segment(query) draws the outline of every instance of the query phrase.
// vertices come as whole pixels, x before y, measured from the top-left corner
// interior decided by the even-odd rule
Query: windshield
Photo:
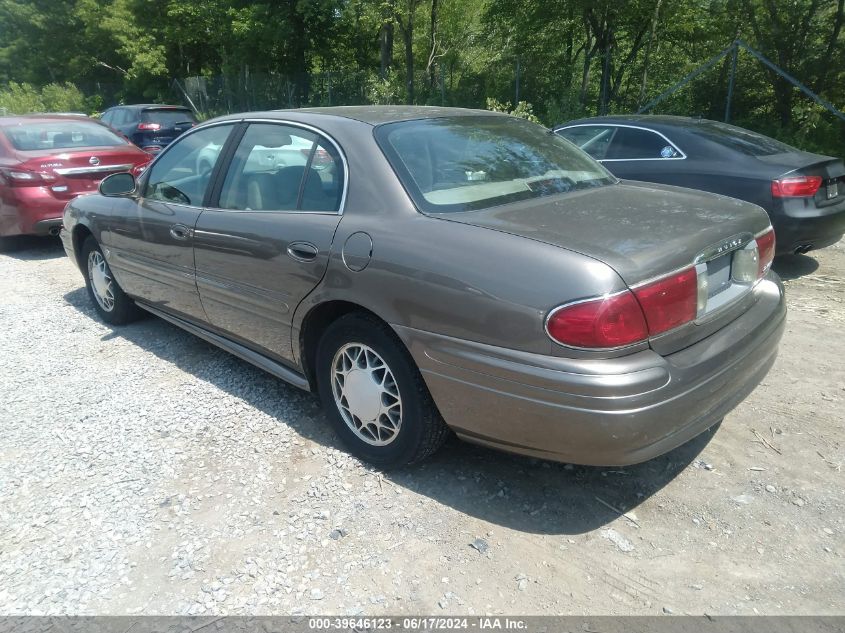
[[[795,148],[779,141],[745,129],[722,123],[710,121],[703,121],[692,130],[698,135],[718,144],[751,156],[763,156],[800,151]]]
[[[24,123],[2,128],[3,133],[15,148],[20,151],[52,150],[88,147],[106,147],[126,145],[128,142],[101,124],[86,121],[60,120],[62,121]]]
[[[522,200],[560,194],[579,189],[601,186],[615,182],[614,177],[585,153],[539,125],[515,117],[481,115],[438,118],[391,123],[378,126],[375,132],[377,140],[417,206],[425,212],[455,212],[479,209]]]

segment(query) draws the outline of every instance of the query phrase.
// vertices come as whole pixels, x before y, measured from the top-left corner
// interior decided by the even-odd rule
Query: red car
[[[63,209],[68,201],[81,194],[96,192],[100,180],[112,173],[134,170],[150,161],[152,157],[98,121],[81,117],[38,115],[0,118],[0,240],[8,236],[27,234],[42,235],[57,235],[61,227]]]

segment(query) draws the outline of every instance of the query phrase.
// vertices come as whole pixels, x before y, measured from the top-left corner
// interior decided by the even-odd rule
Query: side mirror
[[[108,197],[115,197],[126,196],[134,193],[136,186],[136,181],[134,176],[127,172],[113,174],[108,176],[100,182],[98,190],[101,195]]]

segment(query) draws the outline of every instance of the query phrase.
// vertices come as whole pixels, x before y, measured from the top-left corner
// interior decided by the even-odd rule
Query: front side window
[[[268,123],[255,123],[250,125],[238,146],[221,190],[219,206],[224,209],[251,211],[291,211],[295,210],[335,212],[339,209],[344,175],[340,158],[333,146],[315,133],[298,127]]]
[[[517,201],[561,194],[580,189],[598,187],[615,182],[614,177],[590,157],[541,126],[514,117],[481,115],[437,118],[390,123],[376,127],[376,139],[415,203],[421,210],[432,213],[469,211]]]
[[[604,157],[606,159],[625,160],[648,159],[664,159],[677,158],[681,156],[680,152],[667,139],[653,131],[637,128],[619,126],[616,131]]]
[[[206,128],[184,136],[177,140],[151,167],[145,190],[145,197],[150,199],[193,206],[202,206],[213,168],[234,125],[228,124]]]
[[[24,123],[3,128],[3,132],[14,148],[20,151],[57,150],[89,147],[113,147],[126,145],[128,142],[102,124],[85,121],[62,120],[56,121]]]

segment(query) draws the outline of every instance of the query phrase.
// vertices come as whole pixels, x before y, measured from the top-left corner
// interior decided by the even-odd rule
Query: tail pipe
[[[812,249],[813,245],[811,244],[801,244],[795,248],[793,252],[797,255],[801,255],[806,253]]]
[[[61,227],[53,227],[49,229],[49,235],[54,237],[59,236],[61,229]]]

